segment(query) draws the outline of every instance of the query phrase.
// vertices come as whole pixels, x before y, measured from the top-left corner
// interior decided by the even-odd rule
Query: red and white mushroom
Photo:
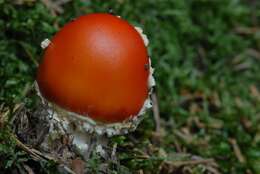
[[[59,121],[68,132],[73,133],[77,132],[81,135],[85,133],[93,133],[110,136],[126,133],[135,129],[146,109],[152,107],[149,96],[152,88],[155,84],[152,74],[153,72],[147,50],[148,41],[147,37],[143,34],[141,28],[135,27],[119,17],[103,13],[96,13],[82,16],[66,24],[51,40],[44,40],[41,45],[45,50],[43,58],[38,70],[37,77],[37,83],[40,94],[44,102],[48,103],[50,109],[55,119]],[[77,140],[77,136],[75,133],[75,143],[82,149],[82,135]],[[77,126],[72,126],[72,123]]]

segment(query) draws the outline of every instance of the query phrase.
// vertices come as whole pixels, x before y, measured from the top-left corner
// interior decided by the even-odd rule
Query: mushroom
[[[152,75],[153,71],[146,47],[148,43],[147,37],[142,33],[142,29],[138,27],[134,27],[120,17],[109,14],[101,13],[95,13],[82,16],[66,24],[51,40],[45,39],[42,43],[42,47],[45,49],[43,59],[39,66],[37,76],[37,85],[38,93],[41,97],[43,102],[48,106],[49,112],[54,121],[60,123],[61,127],[74,136],[73,142],[83,154],[90,148],[88,143],[90,134],[98,136],[110,136],[122,134],[135,130],[143,115],[146,109],[151,107],[150,94],[155,83]],[[103,152],[98,144],[97,150]]]

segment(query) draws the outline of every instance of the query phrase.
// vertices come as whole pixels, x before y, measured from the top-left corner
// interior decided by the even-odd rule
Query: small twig
[[[198,156],[190,156],[190,159],[184,160],[186,159],[180,160],[167,160],[162,162],[162,166],[165,166],[160,168],[165,168],[166,166],[169,173],[173,173],[180,170],[183,173],[193,173],[191,169],[196,165],[203,165],[203,166],[205,169],[205,173],[220,174],[220,173],[218,170],[218,166],[214,159],[204,159]],[[179,173],[178,171],[177,173]]]
[[[24,164],[23,166],[27,173],[30,174],[35,174],[33,170],[27,165]]]
[[[253,57],[258,60],[260,60],[260,52],[254,49],[247,49],[246,52],[247,54]]]
[[[246,174],[253,174],[251,170],[250,169],[246,169]]]
[[[28,48],[28,45],[24,42],[19,42],[19,43],[23,48],[29,59],[33,62],[36,67],[40,66],[39,65],[38,61],[37,61],[33,55]]]
[[[143,170],[142,169],[138,170],[137,174],[138,173],[139,174],[144,174]]]
[[[112,161],[116,161],[116,154],[117,144],[116,142],[113,146],[112,152],[111,155],[111,159]]]
[[[27,146],[20,141],[14,134],[11,134],[12,137],[15,141],[17,146],[19,147],[29,154],[36,160],[51,160],[55,162],[59,162],[58,161],[51,157],[43,154],[37,150],[32,148],[27,147]]]
[[[16,145],[26,152],[32,156],[32,158],[34,158],[36,160],[42,160],[42,157],[37,154],[30,149],[30,148],[25,145],[14,135],[12,135],[12,136],[16,143]]]
[[[235,66],[234,69],[236,71],[241,71],[246,70],[252,67],[252,63],[250,62],[243,62],[245,63],[241,63]]]
[[[189,165],[193,165],[204,164],[215,163],[214,159],[201,159],[199,160],[195,160],[179,161],[165,161],[165,163],[167,163],[177,167],[182,166]]]
[[[61,174],[62,173],[73,174],[77,174],[75,172],[71,170],[68,166],[61,164],[58,166],[58,168]]]
[[[174,134],[184,141],[184,142],[188,144],[192,143],[193,139],[193,138],[190,134],[186,134],[178,130],[174,130]]]
[[[5,110],[4,109],[3,103],[0,107],[0,128],[4,127],[4,126],[8,119],[8,115],[10,114],[10,110],[9,109]]]
[[[237,143],[236,139],[230,138],[229,137],[229,141],[233,148],[235,155],[237,158],[239,162],[244,163],[246,162],[245,158],[242,153]]]
[[[156,93],[153,93],[151,96],[151,97],[153,104],[153,108],[152,106],[154,118],[156,126],[156,131],[159,135],[161,127],[160,124],[160,114],[159,110],[158,101]]]
[[[260,28],[254,27],[236,27],[234,31],[239,34],[250,35],[251,34],[255,34],[255,33],[260,31]]]
[[[176,140],[174,141],[174,145],[175,147],[177,152],[182,152],[181,146],[180,145],[178,141]]]
[[[213,167],[213,166],[207,166],[206,168],[210,173],[215,174],[222,174],[217,170],[218,169]]]
[[[25,3],[29,4],[32,3],[33,3],[37,0],[15,0],[11,1],[13,4],[18,5],[24,5]]]
[[[58,5],[62,5],[67,3],[71,1],[72,0],[59,0],[55,3]]]
[[[19,116],[24,110],[24,104],[22,103],[18,103],[17,105],[16,103],[12,111],[12,114],[9,115],[11,116],[7,119],[9,119],[8,122],[11,126],[12,125],[17,117],[21,118]],[[15,128],[12,129],[15,130]]]

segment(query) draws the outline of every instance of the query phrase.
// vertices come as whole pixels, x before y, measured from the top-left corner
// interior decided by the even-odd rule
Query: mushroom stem
[[[103,135],[99,135],[92,133],[80,133],[76,132],[78,133],[74,133],[73,141],[73,145],[77,148],[78,153],[85,159],[83,160],[88,160],[91,156],[93,152],[99,155],[105,159],[108,157],[106,150],[108,145],[109,140],[107,136]]]
[[[58,126],[60,130],[57,131],[62,134],[68,134],[72,136],[72,143],[76,150],[84,159],[84,160],[88,160],[91,156],[93,152],[99,155],[105,159],[107,158],[107,153],[106,151],[109,140],[108,136],[104,134],[97,134],[94,132],[84,132],[77,128],[76,129],[72,122],[72,124],[67,122],[67,120],[63,120],[61,115],[59,115],[63,113],[58,113],[52,112],[52,123],[58,125],[56,124],[60,125]],[[50,133],[50,136],[57,133],[57,132],[50,130],[49,135]]]
[[[69,137],[71,143],[70,144],[75,148],[72,148],[76,150],[72,150],[77,153],[75,154],[81,155],[83,159],[87,161],[91,156],[94,152],[100,156],[105,159],[108,159],[109,150],[108,145],[109,139],[107,135],[105,134],[100,135],[95,132],[87,132],[83,131],[76,127],[75,123],[69,123],[67,119],[63,119],[62,113],[58,113],[53,110],[52,109],[47,103],[41,103],[41,104],[38,109],[41,110],[43,109],[47,111],[45,113],[49,120],[50,127],[49,132],[42,143],[42,145],[46,151],[49,151],[50,153],[56,149],[51,149],[56,147],[55,144],[57,143],[57,139],[59,139],[59,137]]]

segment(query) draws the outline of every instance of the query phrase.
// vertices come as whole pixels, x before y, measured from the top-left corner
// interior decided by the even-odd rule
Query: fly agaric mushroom
[[[75,134],[75,144],[84,151],[84,134],[87,133],[93,133],[110,136],[126,133],[135,129],[146,109],[152,106],[149,97],[152,87],[155,83],[152,75],[153,71],[147,51],[146,47],[148,43],[147,37],[142,33],[142,29],[131,25],[126,21],[119,17],[103,13],[96,13],[82,16],[66,24],[50,41],[47,39],[42,42],[42,47],[46,49],[41,63],[38,70],[37,79],[38,91],[44,102],[48,104],[53,117],[61,123],[68,132]]]

